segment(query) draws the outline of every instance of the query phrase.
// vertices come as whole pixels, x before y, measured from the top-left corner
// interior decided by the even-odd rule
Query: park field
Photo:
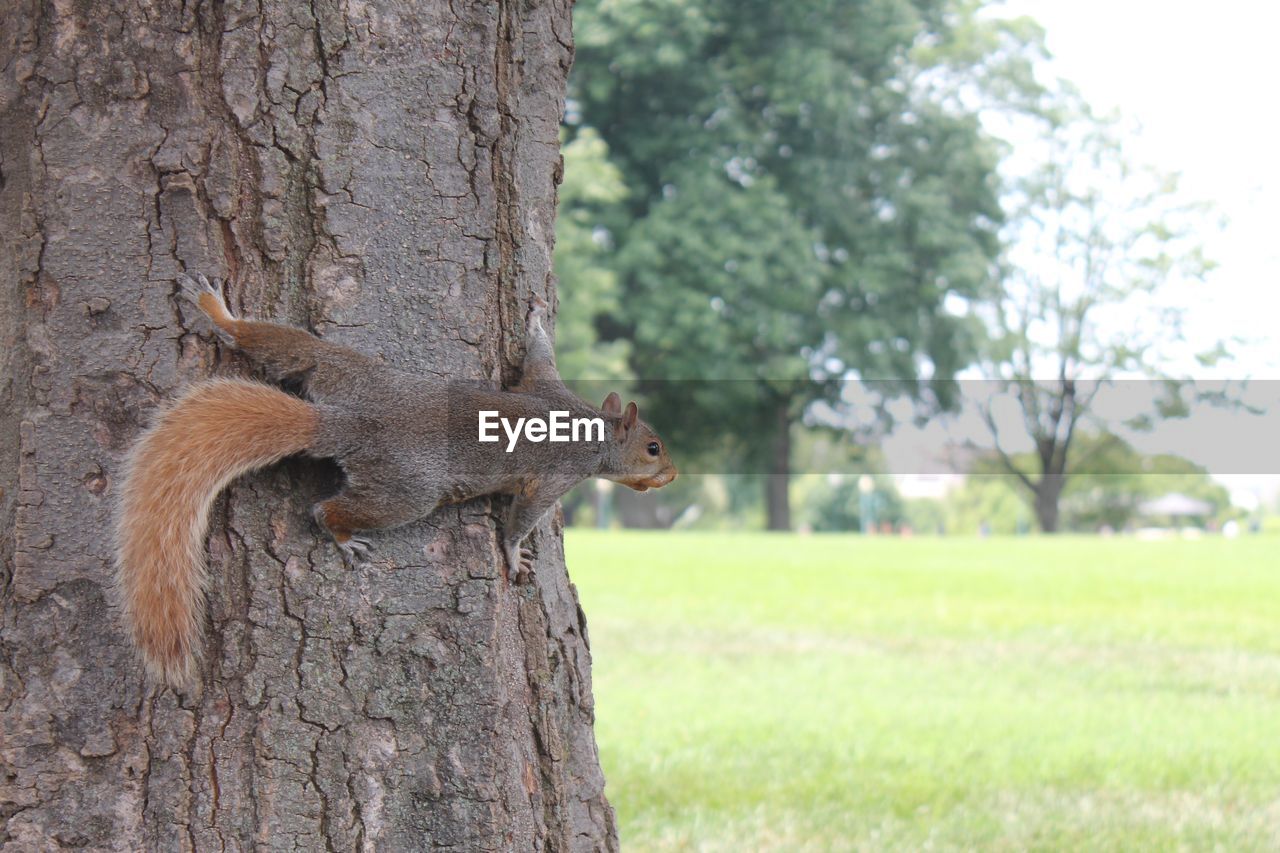
[[[590,624],[599,744],[625,850],[789,851],[850,850],[1271,850],[1280,849],[1280,537],[1147,542],[1124,538],[878,538],[721,533],[570,532],[565,536],[569,567]]]

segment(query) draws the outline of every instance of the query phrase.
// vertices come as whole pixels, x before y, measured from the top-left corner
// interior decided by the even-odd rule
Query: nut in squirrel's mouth
[[[668,484],[676,479],[679,474],[673,469],[667,471],[646,479],[632,482],[624,482],[628,487],[638,492],[644,492],[652,488],[660,488]]]

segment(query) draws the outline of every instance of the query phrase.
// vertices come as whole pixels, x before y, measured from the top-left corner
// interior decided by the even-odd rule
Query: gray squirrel
[[[262,366],[272,379],[300,381],[304,400],[257,381],[218,378],[193,385],[137,440],[128,457],[116,520],[117,581],[126,621],[150,673],[171,685],[184,686],[192,680],[200,649],[207,571],[203,555],[209,508],[217,495],[233,478],[297,453],[336,459],[346,476],[341,492],[315,505],[312,515],[350,562],[367,555],[371,543],[355,533],[396,527],[425,517],[441,506],[491,494],[512,495],[501,537],[509,578],[531,568],[532,554],[520,546],[542,517],[573,485],[597,475],[642,491],[671,483],[678,474],[660,437],[640,418],[634,401],[623,409],[619,395],[611,392],[598,410],[566,389],[556,369],[551,341],[543,325],[546,303],[534,297],[526,320],[526,351],[520,383],[509,392],[475,383],[449,383],[399,372],[370,357],[289,326],[236,318],[218,289],[201,274],[196,281],[184,275],[178,278],[184,295],[201,308],[224,339]],[[593,439],[560,443],[524,441],[513,447],[478,440],[478,416],[483,411],[511,420],[547,417],[551,411],[603,422]]]

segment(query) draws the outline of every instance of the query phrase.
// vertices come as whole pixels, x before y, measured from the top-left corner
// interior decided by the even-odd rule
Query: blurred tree
[[[628,342],[623,340],[601,341],[596,329],[600,317],[618,311],[618,284],[611,257],[617,251],[610,233],[603,223],[614,217],[627,192],[619,171],[609,160],[607,145],[592,128],[581,128],[562,148],[564,175],[559,191],[554,267],[559,283],[557,293],[559,301],[555,337],[557,366],[566,383],[588,400],[602,400],[607,391],[596,380],[609,380],[608,390],[625,391],[618,383],[630,378]],[[597,525],[601,502],[607,499],[598,492],[594,480],[576,486],[560,500],[567,525],[578,523],[580,510],[587,509],[583,517],[589,524]]]
[[[1124,156],[1113,125],[1097,119],[1065,89],[1059,116],[1039,121],[1041,131],[1036,145],[1024,146],[1020,157],[1030,165],[1009,181],[1007,226],[1002,288],[980,311],[992,333],[983,354],[982,369],[993,382],[991,393],[978,395],[977,406],[993,435],[1002,465],[1027,492],[1042,532],[1055,532],[1060,524],[1059,503],[1073,470],[1074,441],[1079,425],[1089,418],[1097,393],[1116,377],[1158,377],[1180,352],[1184,308],[1161,302],[1156,292],[1165,285],[1199,281],[1210,267],[1198,239],[1206,223],[1204,207],[1184,201],[1173,177],[1134,167]],[[1012,430],[1030,436],[1036,449],[1030,462],[1016,460],[1000,443]],[[1004,417],[997,406],[1011,398],[1018,416]],[[1151,416],[1177,415],[1175,409],[1155,409]],[[1221,352],[1200,354],[1203,363]]]
[[[1025,505],[1018,495],[1009,475],[975,473],[968,476],[961,487],[949,493],[943,500],[946,521],[945,528],[949,533],[970,534],[983,532],[1005,535],[1024,532],[1030,523]]]
[[[983,132],[975,114],[945,83],[948,69],[986,59],[973,4],[939,0],[799,0],[786,4],[749,0],[581,0],[575,12],[577,51],[570,115],[571,136],[597,127],[627,185],[626,204],[601,221],[617,242],[621,309],[599,324],[606,337],[632,340],[631,365],[645,377],[676,381],[643,383],[648,397],[659,409],[684,415],[671,440],[688,456],[700,451],[736,468],[766,472],[767,524],[772,530],[790,527],[791,427],[814,400],[839,401],[839,382],[854,377],[902,379],[934,403],[945,404],[953,397],[952,377],[975,353],[974,324],[943,308],[948,293],[975,297],[990,280],[1001,216],[996,178],[997,147]]]
[[[1231,506],[1228,489],[1213,480],[1206,469],[1184,458],[1167,454],[1143,454],[1122,438],[1111,433],[1079,432],[1073,441],[1073,469],[1060,497],[1060,529],[1081,532],[1096,532],[1104,527],[1119,531],[1143,522],[1139,508],[1142,503],[1175,492],[1209,504],[1214,509],[1209,519],[1225,517]],[[1022,497],[1025,493],[997,453],[975,462],[970,480],[999,484],[1008,495]],[[1033,469],[1039,460],[1035,452],[1013,454],[1012,463],[1021,470]],[[959,515],[967,499],[961,496],[953,505]],[[997,531],[1008,524],[1006,514],[997,518]]]
[[[870,520],[877,529],[886,524],[897,529],[906,518],[904,503],[891,479],[884,476],[875,477],[875,490],[866,502],[859,490],[859,475],[834,476],[807,475],[799,478],[802,482],[800,508],[801,522],[815,532],[857,532],[863,529],[862,508],[868,502],[872,511]]]
[[[729,187],[720,175],[694,172],[681,180],[681,187],[632,228],[620,261],[629,287],[626,294],[633,345],[645,372],[660,379],[642,384],[659,409],[669,408],[682,414],[666,425],[667,439],[682,448],[713,448],[732,458],[751,460],[750,468],[769,472],[764,484],[769,529],[790,529],[789,481],[792,425],[811,396],[806,346],[814,337],[812,310],[821,291],[821,273],[812,249],[813,237],[795,217],[787,201],[766,178],[748,187]]]
[[[619,170],[609,161],[607,145],[592,128],[582,128],[562,149],[564,176],[559,192],[560,205],[556,225],[555,272],[562,286],[558,288],[559,308],[556,336],[557,363],[561,374],[568,382],[587,379],[618,380],[629,377],[627,341],[600,342],[595,326],[600,316],[618,310],[618,277],[610,265],[610,256],[614,249],[611,235],[600,222],[611,217],[627,194]]]
[[[946,505],[945,499],[935,498],[916,498],[903,501],[903,522],[913,533],[928,535],[946,535],[948,531]]]
[[[1120,530],[1142,523],[1139,504],[1171,493],[1180,493],[1209,504],[1214,509],[1209,519],[1219,518],[1231,508],[1230,494],[1224,486],[1214,481],[1206,469],[1186,459],[1169,454],[1143,455],[1122,439],[1109,433],[1091,434],[1083,435],[1077,440],[1079,455],[1090,460],[1071,477],[1062,495],[1061,512],[1064,527],[1071,530],[1093,532],[1105,527]]]

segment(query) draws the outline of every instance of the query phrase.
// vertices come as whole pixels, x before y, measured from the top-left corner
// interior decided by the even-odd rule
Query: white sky
[[[1280,4],[1255,0],[1222,0],[1212,3],[1179,0],[1008,0],[1004,7],[1010,15],[1027,14],[1043,24],[1060,73],[1080,87],[1088,100],[1102,111],[1116,110],[1126,121],[1139,123],[1142,132],[1131,140],[1129,152],[1135,160],[1181,174],[1187,195],[1212,202],[1226,220],[1225,227],[1207,242],[1209,256],[1219,264],[1203,288],[1187,295],[1187,334],[1193,349],[1204,350],[1223,337],[1244,336],[1235,365],[1222,372],[1234,378],[1280,378],[1280,354],[1275,327],[1280,321],[1280,62],[1274,36],[1280,29]]]

